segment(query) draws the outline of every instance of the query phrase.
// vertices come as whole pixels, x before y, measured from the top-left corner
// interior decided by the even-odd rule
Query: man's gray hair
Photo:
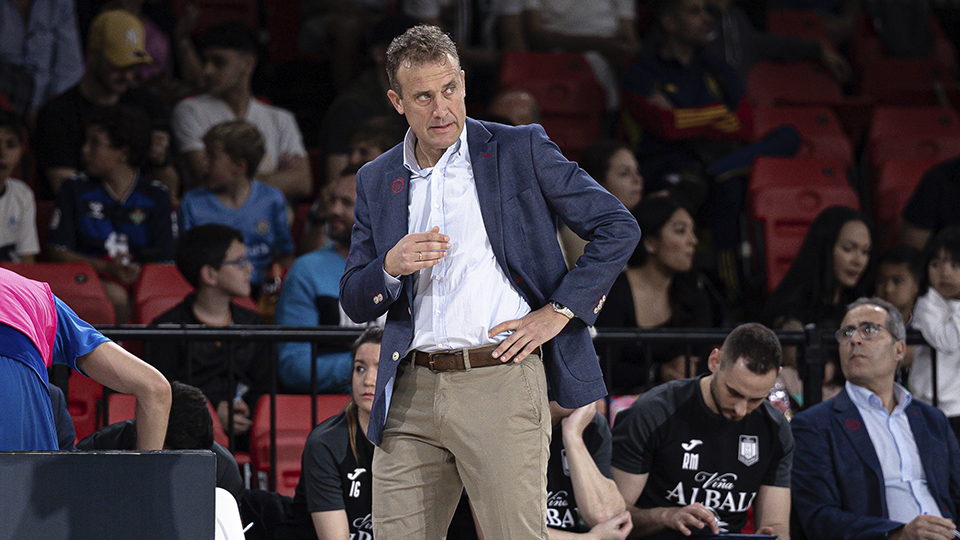
[[[901,312],[891,303],[878,297],[866,298],[868,297],[862,297],[847,305],[847,313],[857,307],[866,305],[879,307],[883,309],[887,312],[887,317],[885,323],[886,328],[896,341],[905,341],[906,337],[906,333],[905,324]]]
[[[460,61],[455,44],[451,38],[438,27],[429,25],[419,25],[409,29],[403,34],[394,39],[389,46],[386,53],[386,67],[390,88],[402,97],[402,92],[397,78],[397,74],[401,66],[408,67],[418,66],[431,62],[446,63],[448,55],[456,62],[458,73],[460,69]]]

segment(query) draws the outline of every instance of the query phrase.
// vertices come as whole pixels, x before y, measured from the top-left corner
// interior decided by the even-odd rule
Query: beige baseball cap
[[[133,65],[153,62],[145,48],[145,32],[142,24],[136,16],[124,10],[111,10],[100,13],[94,20],[91,25],[88,37],[88,51],[101,51],[116,68],[125,68]]]

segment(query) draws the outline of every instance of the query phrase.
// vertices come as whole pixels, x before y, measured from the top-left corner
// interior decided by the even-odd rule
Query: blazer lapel
[[[868,465],[875,475],[880,486],[884,485],[882,469],[879,460],[863,419],[855,404],[851,400],[847,392],[844,388],[833,400],[835,415],[834,419],[840,426],[840,430],[849,438],[853,447],[863,461]],[[888,515],[885,492],[881,490],[880,497],[883,515]]]
[[[919,409],[915,404],[911,404],[906,411],[908,421],[916,443],[920,459],[929,488],[930,492],[940,506],[944,506],[940,496],[941,490],[939,484],[938,470],[933,467],[938,461],[933,451],[943,447],[943,443],[932,440],[929,431],[930,427],[925,421]],[[944,517],[953,518],[949,511],[949,507],[942,507]]]
[[[384,227],[383,235],[387,249],[395,245],[408,233],[408,217],[409,211],[408,202],[410,183],[410,171],[403,166],[401,152],[401,160],[397,167],[384,173],[382,180],[382,184],[379,188],[383,192],[382,203],[380,209],[382,222]],[[412,304],[413,286],[406,286],[404,288]],[[401,279],[412,279],[411,276],[405,276]]]
[[[492,134],[480,123],[468,117],[466,125],[469,152],[484,225],[496,258],[502,269],[509,275],[509,268],[506,263],[503,234],[500,183],[498,166],[497,143],[492,140]]]

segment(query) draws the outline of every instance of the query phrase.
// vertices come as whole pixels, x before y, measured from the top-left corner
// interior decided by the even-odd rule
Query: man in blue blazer
[[[894,306],[882,300],[861,298],[850,306],[837,334],[842,370],[847,380],[845,388],[834,398],[800,413],[791,421],[795,442],[792,489],[795,524],[794,537],[820,540],[841,539],[954,539],[956,515],[960,506],[960,448],[944,413],[915,399],[893,379],[905,349],[905,331],[902,316]]]
[[[361,169],[357,181],[356,222],[341,288],[341,303],[348,316],[360,323],[387,313],[377,385],[367,435],[377,446],[374,458],[374,536],[380,538],[438,538],[444,534],[465,485],[484,534],[490,538],[547,538],[545,473],[550,429],[546,377],[549,381],[549,398],[573,409],[605,396],[606,390],[587,328],[602,308],[606,294],[639,239],[638,225],[626,209],[575,164],[567,161],[539,126],[511,127],[471,120],[465,115],[463,77],[454,43],[436,27],[418,26],[394,40],[388,51],[387,70],[391,88],[387,95],[411,127],[404,142]],[[556,236],[561,218],[575,232],[590,241],[574,269],[568,272]]]

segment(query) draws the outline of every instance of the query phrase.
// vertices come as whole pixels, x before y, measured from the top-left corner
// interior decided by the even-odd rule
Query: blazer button
[[[392,360],[395,361],[399,360],[400,355],[398,354],[400,353],[395,351],[392,355]]]

